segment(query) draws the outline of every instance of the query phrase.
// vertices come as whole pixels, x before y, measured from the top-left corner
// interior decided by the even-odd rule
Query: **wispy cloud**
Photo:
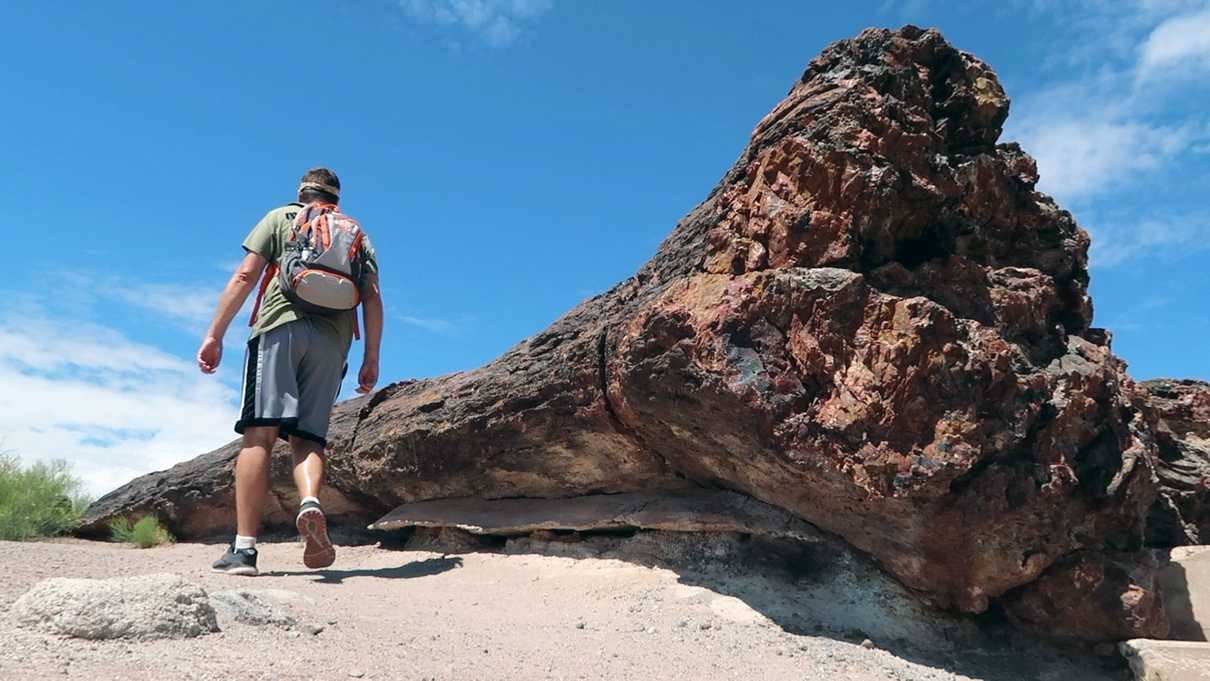
[[[401,314],[394,314],[393,318],[407,325],[435,334],[449,336],[456,335],[460,333],[473,323],[473,319],[465,316],[453,320],[449,319],[416,316]]]
[[[1125,217],[1101,219],[1095,217],[1087,221],[1087,226],[1093,237],[1090,259],[1092,267],[1113,267],[1132,259],[1150,257],[1162,259],[1172,255],[1186,255],[1210,249],[1210,212],[1193,212],[1184,214],[1151,215],[1143,217]]]
[[[1027,116],[1011,130],[1038,162],[1042,177],[1041,188],[1064,201],[1078,202],[1098,195],[1110,193],[1149,174],[1163,169],[1181,154],[1192,149],[1192,143],[1199,135],[1192,125],[1164,125],[1117,114],[1111,110],[1103,109],[1078,113],[1058,112]]]
[[[74,270],[60,272],[56,279],[68,283],[78,304],[92,308],[97,302],[108,301],[147,315],[161,326],[167,324],[176,330],[200,339],[213,317],[225,280],[220,276],[181,282],[147,281],[123,275],[104,274],[86,270]],[[229,348],[243,345],[242,323],[248,319],[255,296],[253,291],[237,315],[225,340]]]
[[[1190,180],[1176,170],[1210,141],[1210,116],[1189,97],[1189,79],[1210,69],[1210,2],[1182,0],[1138,0],[1118,3],[1093,0],[1057,4],[1041,0],[1032,0],[1030,11],[1054,12],[1063,19],[1073,48],[1061,50],[1064,76],[1016,98],[1005,137],[1018,140],[1037,159],[1041,179],[1038,186],[1077,212],[1093,236],[1092,265],[1109,268],[1136,258],[1182,254],[1199,248],[1208,234],[1206,215],[1169,207],[1157,212],[1155,203],[1120,201],[1124,191],[1147,192],[1149,188],[1178,192]]]
[[[1142,44],[1139,65],[1139,77],[1149,77],[1161,71],[1171,74],[1195,77],[1210,69],[1210,7],[1205,7],[1199,12],[1169,18],[1158,25]]]
[[[203,376],[194,365],[192,352],[213,311],[222,281],[192,283],[143,281],[127,276],[76,270],[56,274],[61,291],[5,295],[0,303],[0,436],[5,448],[29,461],[61,458],[71,462],[92,493],[104,493],[140,474],[168,466],[235,438],[232,428],[236,415],[242,333],[234,328],[218,375]],[[129,330],[150,327],[180,331],[181,335],[169,344],[188,348],[180,356],[132,335]]]
[[[153,283],[143,283],[126,280],[111,280],[98,293],[104,296],[153,313],[162,318],[180,323],[190,332],[203,331],[214,313],[221,289],[213,286]]]
[[[10,312],[0,314],[0,433],[5,447],[28,461],[66,459],[85,480],[88,490],[95,495],[110,490],[137,475],[162,468],[233,439],[231,428],[236,416],[236,388],[215,378],[201,375],[191,362],[132,339],[114,328],[51,315],[31,316],[26,309],[18,317]]]
[[[1200,21],[1189,23],[1190,17],[1210,17],[1210,10],[1161,19],[1165,7],[1184,8],[1184,3],[1139,3],[1129,22],[1119,25],[1118,32],[1133,25],[1133,47],[1126,51],[1104,49],[1099,67],[1089,70],[1074,69],[1076,77],[1039,88],[1015,101],[1007,135],[1019,139],[1038,160],[1041,177],[1040,187],[1063,201],[1075,203],[1119,190],[1124,185],[1136,183],[1170,166],[1173,161],[1210,139],[1206,115],[1199,107],[1167,106],[1175,92],[1173,85],[1186,77],[1188,69],[1174,68],[1174,58],[1198,54],[1188,35],[1202,30]],[[1123,4],[1083,3],[1090,8],[1083,25],[1094,26],[1119,16]],[[1096,45],[1097,41],[1074,41]]]
[[[468,34],[491,47],[504,47],[513,43],[524,34],[526,25],[532,22],[551,8],[551,0],[399,0],[399,4],[405,14],[415,20],[453,32]]]

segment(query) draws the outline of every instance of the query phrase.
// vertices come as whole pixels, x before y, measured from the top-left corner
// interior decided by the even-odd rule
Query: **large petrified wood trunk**
[[[364,518],[404,502],[450,497],[557,497],[703,486],[731,489],[792,512],[869,554],[897,578],[937,606],[982,612],[992,598],[1031,582],[1071,555],[1086,562],[1140,548],[1145,514],[1154,499],[1152,431],[1134,404],[1134,388],[1102,332],[1090,328],[1085,231],[1036,188],[1036,164],[1015,144],[996,144],[1010,104],[990,67],[929,31],[871,30],[827,47],[753,133],[747,149],[705,201],[686,216],[638,274],[578,307],[484,368],[419,382],[395,385],[338,409],[329,478],[344,512]],[[96,503],[89,515],[94,529],[115,513],[158,511],[183,533],[221,529],[231,523],[229,478],[219,473],[198,487],[178,469],[141,478]],[[216,471],[228,465],[233,451],[225,448],[206,459]]]

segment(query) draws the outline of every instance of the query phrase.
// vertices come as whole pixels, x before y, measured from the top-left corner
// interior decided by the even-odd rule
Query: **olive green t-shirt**
[[[292,321],[303,318],[311,319],[321,331],[330,332],[347,354],[353,338],[357,309],[327,315],[309,314],[295,309],[294,305],[283,294],[278,277],[273,277],[262,299],[256,321],[252,328],[252,338]],[[262,255],[271,264],[277,263],[282,255],[284,244],[288,241],[293,220],[300,208],[301,204],[289,204],[270,211],[256,224],[243,243],[244,250]],[[363,260],[363,274],[378,273],[375,252],[368,236],[363,237],[361,249]]]

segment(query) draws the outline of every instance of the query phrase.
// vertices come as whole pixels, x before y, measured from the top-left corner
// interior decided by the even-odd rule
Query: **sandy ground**
[[[337,562],[330,570],[308,571],[301,564],[301,548],[291,541],[261,544],[260,578],[235,577],[211,573],[208,565],[223,551],[221,545],[186,543],[144,550],[78,539],[0,545],[0,679],[307,679],[728,679],[943,680],[956,679],[1098,681],[1129,678],[1115,660],[1092,658],[1068,659],[1048,650],[927,652],[863,647],[855,636],[794,633],[812,626],[786,626],[789,616],[773,603],[794,585],[756,575],[695,575],[613,559],[575,558],[514,552],[470,552],[456,554],[386,548],[378,545],[340,546]],[[189,640],[138,642],[72,640],[16,629],[6,615],[10,605],[33,584],[50,576],[103,577],[172,571],[198,583],[210,592],[234,589],[280,589],[295,593],[289,607],[299,624],[293,627],[243,625],[220,616],[221,632]],[[319,625],[323,631],[309,634],[305,625]]]

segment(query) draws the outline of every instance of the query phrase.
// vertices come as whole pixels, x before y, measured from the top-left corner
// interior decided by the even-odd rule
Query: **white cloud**
[[[1159,75],[1166,77],[1193,77],[1200,71],[1210,69],[1210,6],[1199,12],[1170,18],[1157,25],[1140,47],[1139,78]]]
[[[104,493],[143,473],[161,469],[235,439],[232,429],[236,417],[244,332],[237,322],[229,333],[222,366],[217,375],[205,376],[196,369],[192,352],[214,309],[223,282],[189,284],[140,281],[123,276],[74,271],[58,274],[64,290],[42,295],[6,295],[0,308],[0,440],[4,447],[28,461],[67,459],[92,494]],[[190,336],[187,355],[171,354],[120,329],[164,328],[165,324]]]
[[[186,333],[200,342],[213,317],[225,280],[216,276],[210,283],[171,283],[143,281],[123,276],[101,274],[84,270],[58,272],[56,277],[67,284],[81,309],[94,308],[100,301],[112,301],[128,308],[146,313],[159,324],[167,322],[176,330]],[[228,352],[241,352],[246,340],[248,320],[256,294],[255,288],[234,318],[223,342]]]
[[[232,427],[237,415],[237,388],[217,378],[200,374],[190,359],[177,357],[135,340],[110,327],[51,316],[8,315],[1,316],[0,353],[0,435],[6,448],[28,462],[55,459],[67,459],[92,494],[104,493],[143,473],[161,469],[234,439]]]
[[[1036,3],[1037,11],[1052,9],[1070,38],[1060,57],[1067,61],[1066,80],[1050,83],[1015,99],[1005,138],[1016,139],[1038,160],[1040,189],[1085,213],[1119,202],[1122,190],[1138,190],[1164,182],[1170,191],[1178,191],[1182,180],[1177,173],[1183,159],[1210,141],[1209,115],[1190,97],[1190,86],[1183,91],[1173,86],[1188,79],[1190,60],[1204,59],[1210,48],[1203,35],[1210,26],[1210,4],[1205,0],[1143,0],[1120,2],[1084,1],[1065,4]],[[1180,222],[1149,217],[1131,221],[1132,227],[1094,226],[1094,261],[1103,266],[1119,263],[1137,253],[1154,253],[1188,243]],[[1099,239],[1113,239],[1113,243],[1100,244]]]
[[[1129,260],[1143,258],[1163,258],[1179,255],[1185,255],[1210,249],[1210,212],[1201,212],[1176,215],[1150,216],[1133,219],[1091,219],[1087,226],[1093,238],[1090,253],[1090,265],[1095,268],[1111,268]]]
[[[214,313],[221,290],[208,286],[142,283],[114,280],[98,290],[98,294],[153,313],[162,318],[179,322],[187,331],[200,333],[205,330]]]
[[[468,32],[492,47],[503,47],[513,43],[522,35],[524,23],[534,20],[551,8],[551,0],[399,0],[399,5],[407,15],[419,21],[445,28]]]
[[[456,332],[459,328],[458,323],[449,320],[437,318],[425,318],[406,315],[397,315],[394,317],[408,325],[416,327],[434,333],[446,335]]]
[[[1037,161],[1041,172],[1039,188],[1055,196],[1061,201],[1076,201],[1099,194],[1108,193],[1147,174],[1164,168],[1190,145],[1195,136],[1188,126],[1175,127],[1151,124],[1140,120],[1120,119],[1103,112],[1091,112],[1083,115],[1075,114],[1031,117],[1014,127],[1014,133]]]

